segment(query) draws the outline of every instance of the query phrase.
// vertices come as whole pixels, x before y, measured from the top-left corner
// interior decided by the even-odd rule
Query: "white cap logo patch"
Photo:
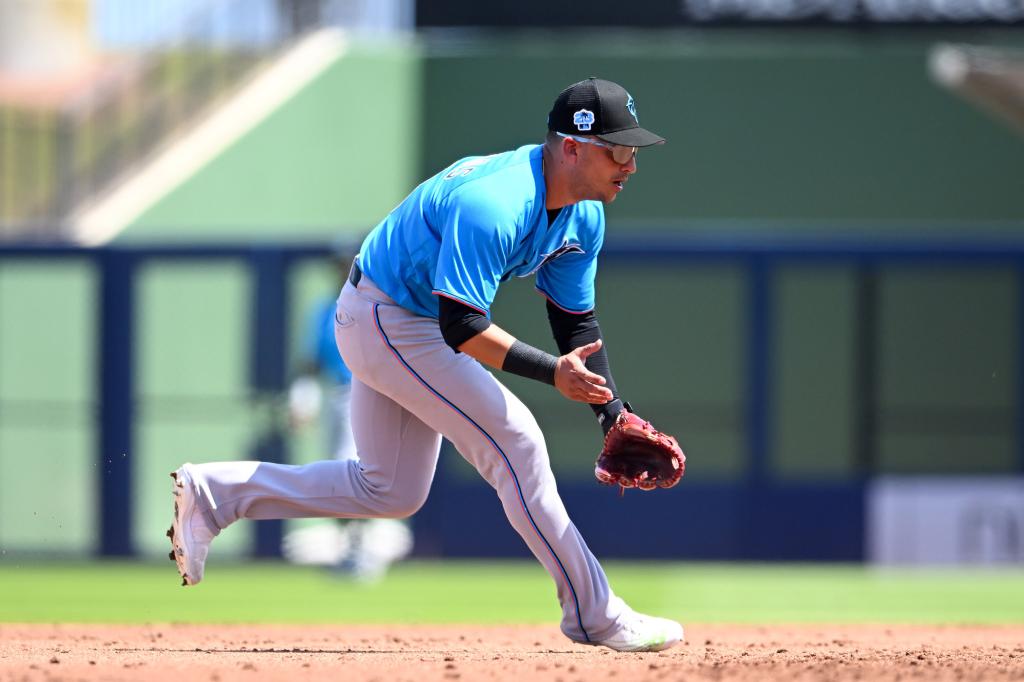
[[[573,118],[573,122],[579,131],[590,131],[595,119],[593,112],[586,109],[581,109],[574,113]]]
[[[628,94],[628,100],[626,105],[629,112],[633,117],[636,123],[639,124],[634,101],[632,96]]]

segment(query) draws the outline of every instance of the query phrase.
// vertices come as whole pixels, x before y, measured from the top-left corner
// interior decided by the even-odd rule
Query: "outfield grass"
[[[0,562],[0,622],[113,622],[452,623],[551,622],[559,620],[553,584],[540,567],[532,562],[409,562],[396,567],[384,581],[370,586],[354,585],[324,571],[276,563],[212,564],[201,586],[180,588],[173,565],[118,562],[25,564],[9,559]],[[1024,622],[1024,571],[880,570],[854,566],[756,565],[608,562],[605,566],[614,587],[634,608],[691,622],[874,622],[995,624]]]

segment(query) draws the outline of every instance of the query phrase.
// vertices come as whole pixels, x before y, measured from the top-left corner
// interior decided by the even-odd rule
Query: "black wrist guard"
[[[555,370],[558,358],[541,350],[516,340],[508,351],[502,365],[502,370],[551,385],[555,384]]]
[[[631,406],[617,397],[611,401],[603,405],[597,406],[592,404],[598,420],[606,436],[619,414],[624,410],[632,412]]]

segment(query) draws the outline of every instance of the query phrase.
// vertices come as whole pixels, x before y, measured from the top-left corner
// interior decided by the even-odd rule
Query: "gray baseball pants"
[[[338,301],[335,335],[344,360],[353,373],[351,416],[359,460],[323,461],[301,466],[254,462],[226,462],[195,465],[192,472],[211,517],[220,529],[241,518],[264,519],[319,517],[358,518],[411,516],[426,499],[435,472],[442,433],[497,492],[509,521],[554,579],[563,614],[560,629],[575,642],[597,642],[615,633],[629,610],[611,590],[603,570],[569,518],[557,491],[543,436],[528,408],[475,359],[453,351],[444,341],[436,320],[411,313],[393,302],[364,276],[356,287],[346,282]]]

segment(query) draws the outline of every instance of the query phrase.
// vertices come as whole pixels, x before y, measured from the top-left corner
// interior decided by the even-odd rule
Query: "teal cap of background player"
[[[621,85],[607,80],[591,77],[565,88],[557,97],[548,117],[548,131],[579,135],[591,135],[610,143],[636,147],[643,147],[665,143],[665,139],[640,126],[634,99]]]

